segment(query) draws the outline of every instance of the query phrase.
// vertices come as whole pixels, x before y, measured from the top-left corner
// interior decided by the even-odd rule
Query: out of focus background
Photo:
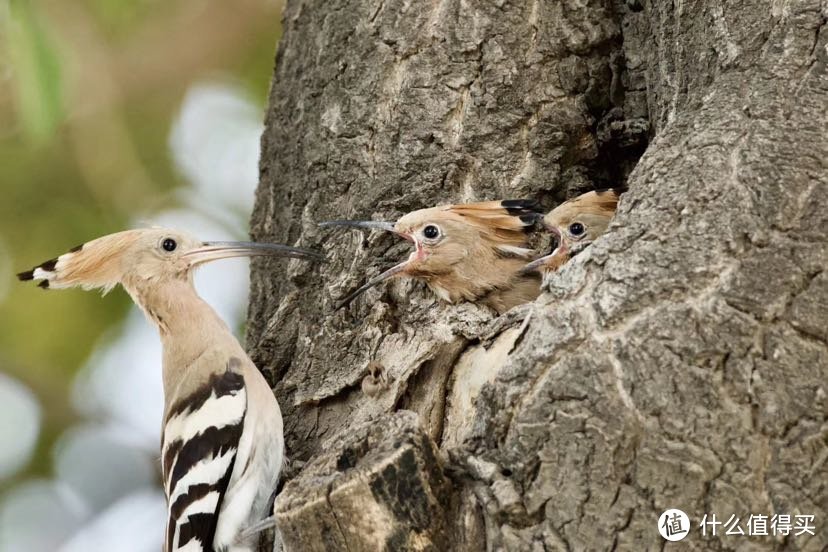
[[[0,552],[79,551],[159,551],[165,516],[157,463],[161,419],[160,346],[156,332],[119,288],[106,297],[78,290],[48,291],[16,281],[14,274],[100,235],[132,227],[160,224],[187,230],[205,239],[245,239],[257,176],[259,139],[280,24],[281,2],[265,0],[0,0]],[[227,261],[203,268],[196,276],[198,290],[242,335],[248,283],[246,261]]]

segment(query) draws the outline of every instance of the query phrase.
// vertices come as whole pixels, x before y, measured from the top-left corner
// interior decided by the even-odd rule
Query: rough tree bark
[[[331,262],[319,268],[291,262],[286,273],[262,262],[254,264],[248,342],[252,357],[271,379],[285,416],[290,479],[277,501],[277,515],[288,549],[413,550],[642,550],[662,547],[655,520],[666,507],[682,508],[696,524],[705,513],[726,521],[731,514],[815,514],[816,536],[702,538],[697,527],[680,546],[695,550],[822,550],[828,547],[828,272],[828,69],[828,4],[821,0],[751,1],[583,0],[579,2],[288,0],[262,144],[261,178],[252,225],[254,238],[325,248]],[[398,281],[367,293],[347,310],[334,313],[332,305],[366,278],[408,254],[407,246],[386,235],[320,231],[315,222],[332,218],[393,219],[408,211],[442,203],[512,197],[535,197],[548,207],[589,188],[628,183],[612,230],[567,266],[534,304],[501,316],[471,304],[442,305],[417,283]],[[371,361],[381,365],[388,382],[376,395],[360,388]]]

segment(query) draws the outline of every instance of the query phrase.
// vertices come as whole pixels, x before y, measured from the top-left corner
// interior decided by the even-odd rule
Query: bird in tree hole
[[[503,200],[441,206],[418,210],[405,215],[395,222],[338,220],[319,223],[324,227],[350,227],[385,230],[413,243],[415,249],[407,259],[370,280],[339,302],[337,309],[344,307],[370,288],[392,277],[409,277],[424,281],[437,296],[446,302],[453,303],[463,300],[484,303],[501,314],[517,305],[534,300],[540,293],[538,274],[522,270],[534,252],[527,245],[527,234],[542,215],[539,203],[533,200]]]
[[[119,283],[159,329],[163,350],[163,382],[165,402],[162,432],[161,466],[168,507],[164,552],[228,550],[250,552],[256,549],[257,531],[266,526],[284,457],[283,419],[271,388],[229,329],[211,307],[198,296],[193,285],[192,270],[207,261],[240,256],[274,255],[310,260],[322,260],[317,252],[275,244],[244,242],[203,242],[175,230],[153,228],[125,231],[98,238],[18,275],[21,280],[40,280],[39,286],[46,289],[70,288],[99,289],[106,293]]]
[[[583,250],[605,232],[616,211],[620,196],[625,190],[621,188],[612,188],[587,192],[563,203],[544,216],[540,222],[544,229],[553,235],[553,249],[551,253],[532,262],[524,267],[524,272],[540,271],[543,275],[543,284],[547,285],[552,275],[574,256]]]

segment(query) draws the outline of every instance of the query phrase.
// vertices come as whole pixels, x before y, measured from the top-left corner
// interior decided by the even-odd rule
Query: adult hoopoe
[[[531,301],[539,295],[539,280],[536,275],[521,271],[532,251],[527,246],[527,232],[540,215],[537,210],[540,206],[532,200],[504,200],[442,206],[414,211],[405,215],[395,222],[359,221],[332,221],[320,223],[321,226],[345,226],[361,228],[375,228],[391,232],[413,243],[415,250],[408,259],[370,280],[339,303],[338,308],[345,306],[368,289],[393,276],[409,276],[424,281],[437,296],[450,303],[462,300],[483,302],[501,314],[516,305]]]
[[[196,294],[192,279],[193,269],[204,262],[237,256],[276,255],[319,260],[319,253],[281,245],[243,242],[201,242],[183,233],[166,229],[138,229],[99,237],[17,276],[22,280],[39,280],[42,288],[101,288],[105,293],[120,283],[159,330],[163,346],[163,382],[165,398],[161,459],[168,514],[164,551],[254,551],[255,544],[246,530],[268,515],[269,501],[275,490],[284,457],[283,422],[278,404],[266,381],[218,314]]]
[[[598,237],[605,232],[616,210],[620,194],[626,190],[619,188],[614,188],[588,192],[563,203],[544,216],[541,221],[544,228],[555,236],[555,248],[551,253],[530,263],[523,269],[528,273],[539,269],[543,274],[544,286],[548,283],[550,277],[572,257],[581,251]]]

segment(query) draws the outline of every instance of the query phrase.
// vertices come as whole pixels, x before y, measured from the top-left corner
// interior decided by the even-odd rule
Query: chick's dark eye
[[[165,251],[170,252],[174,251],[176,249],[177,245],[176,241],[174,239],[170,238],[165,238],[162,243],[162,247]]]
[[[439,228],[434,225],[427,225],[423,230],[423,234],[425,238],[429,239],[433,239],[437,238],[440,234]]]
[[[583,234],[585,230],[584,226],[580,223],[575,223],[570,224],[569,229],[570,234],[574,236],[579,236]]]

